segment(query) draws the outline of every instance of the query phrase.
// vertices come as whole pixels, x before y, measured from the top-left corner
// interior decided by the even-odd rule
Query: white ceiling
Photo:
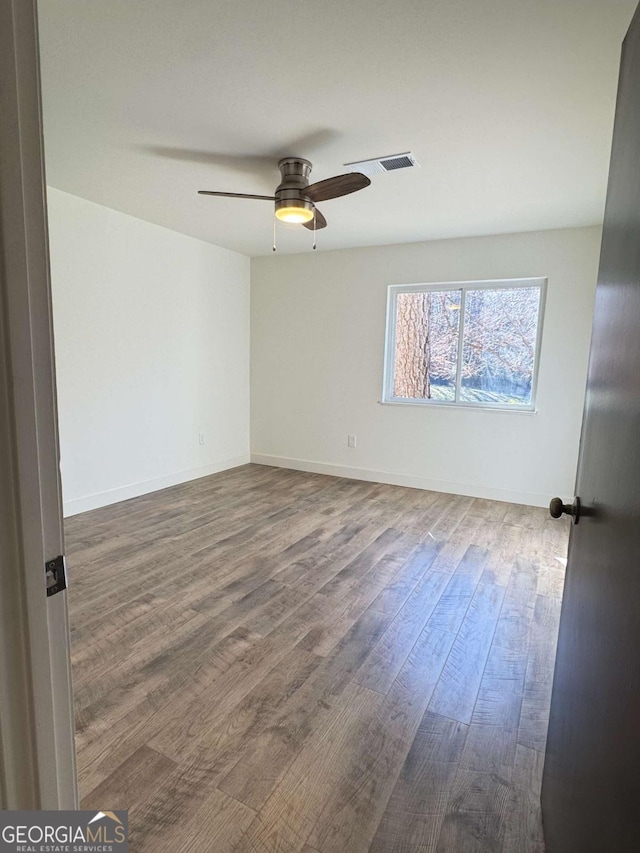
[[[277,158],[297,154],[313,161],[312,181],[343,172],[345,162],[412,150],[422,168],[379,175],[365,191],[321,204],[330,227],[318,234],[319,250],[593,224],[602,221],[620,46],[638,0],[338,0],[39,0],[47,173],[50,185],[141,218],[252,256],[270,253],[273,217],[270,203],[197,196],[198,188],[271,194],[278,182]],[[309,251],[312,235],[300,226],[279,226],[279,251]]]

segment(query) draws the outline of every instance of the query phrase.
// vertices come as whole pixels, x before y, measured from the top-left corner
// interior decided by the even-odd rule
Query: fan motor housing
[[[311,162],[303,158],[289,157],[280,160],[278,164],[282,179],[275,192],[275,210],[292,207],[302,208],[310,211],[314,211],[314,206],[310,199],[304,195],[304,191],[309,184],[309,178],[312,168]]]
[[[282,159],[277,163],[281,173],[282,180],[276,190],[276,198],[280,190],[294,190],[303,191],[309,184],[309,178],[312,168],[312,164],[307,160],[300,158],[291,157]]]

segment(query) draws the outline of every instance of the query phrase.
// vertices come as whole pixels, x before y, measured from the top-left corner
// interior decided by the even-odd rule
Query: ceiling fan
[[[308,160],[296,157],[286,157],[278,161],[278,167],[281,173],[281,183],[277,186],[274,196],[202,190],[198,194],[227,197],[275,201],[275,215],[279,220],[290,223],[301,224],[310,230],[320,229],[327,226],[326,219],[316,206],[316,203],[349,194],[369,186],[372,181],[362,173],[354,172],[332,177],[309,185],[309,177],[313,164]]]

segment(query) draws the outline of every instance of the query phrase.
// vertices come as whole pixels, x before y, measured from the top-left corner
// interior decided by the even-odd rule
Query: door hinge
[[[45,563],[46,583],[46,590],[47,598],[66,589],[67,587],[66,562],[64,556],[61,555],[51,560],[49,560]]]

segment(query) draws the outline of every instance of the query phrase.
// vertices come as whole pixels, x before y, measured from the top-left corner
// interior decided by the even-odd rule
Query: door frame
[[[64,548],[46,203],[36,0],[0,0],[0,267],[0,600],[0,809],[73,809],[78,807],[75,758],[67,592],[46,596],[45,562],[64,553]]]

